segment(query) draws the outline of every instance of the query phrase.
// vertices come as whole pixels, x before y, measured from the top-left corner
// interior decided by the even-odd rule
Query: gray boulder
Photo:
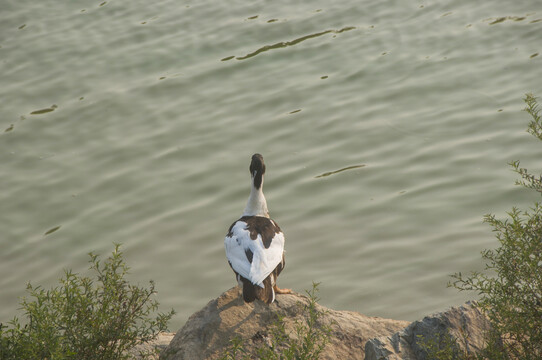
[[[425,317],[423,320],[414,322],[402,330],[390,335],[369,340],[365,345],[366,360],[427,360],[426,354],[420,345],[422,339],[428,340],[432,339],[436,342],[450,336],[458,340],[457,343],[461,352],[473,354],[479,352],[484,346],[484,335],[490,328],[488,320],[484,314],[471,302],[458,307],[453,307],[446,311]]]

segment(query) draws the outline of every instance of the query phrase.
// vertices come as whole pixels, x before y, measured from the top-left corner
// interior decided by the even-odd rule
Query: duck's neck
[[[244,216],[256,216],[269,217],[269,215],[266,200],[263,193],[263,178],[259,188],[254,187],[254,176],[252,180],[251,192],[245,209],[243,215]]]

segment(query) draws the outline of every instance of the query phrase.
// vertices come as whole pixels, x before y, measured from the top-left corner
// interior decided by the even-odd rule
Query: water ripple
[[[320,32],[303,36],[299,38],[295,39],[291,41],[281,42],[270,45],[266,45],[244,56],[236,57],[237,60],[245,60],[253,57],[260,54],[271,50],[283,48],[296,45],[306,40],[318,37],[330,33],[334,33],[338,34],[343,32],[353,30],[357,27],[349,26],[338,30],[333,29]],[[234,56],[231,56],[221,59],[221,61],[226,61],[234,58]]]
[[[365,167],[366,165],[364,164],[360,164],[362,165],[356,165],[350,166],[343,168],[334,171],[326,172],[322,174],[315,176],[315,178],[320,178],[325,177],[342,172],[348,170]]]
[[[37,110],[31,112],[30,115],[39,115],[54,111],[57,107],[57,105],[52,105],[51,107]]]

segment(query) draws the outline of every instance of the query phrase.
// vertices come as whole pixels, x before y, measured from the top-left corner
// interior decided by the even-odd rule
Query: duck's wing
[[[282,262],[284,249],[284,236],[281,230],[275,222],[269,218],[256,216],[245,216],[233,223],[224,241],[227,258],[233,270],[243,277],[251,281],[252,283],[263,287],[263,280]]]

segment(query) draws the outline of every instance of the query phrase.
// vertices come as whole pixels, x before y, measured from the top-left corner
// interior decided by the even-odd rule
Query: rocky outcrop
[[[432,341],[436,344],[447,337],[451,336],[458,340],[457,344],[462,353],[476,353],[484,347],[484,336],[489,329],[489,322],[482,312],[471,303],[467,303],[463,306],[451,308],[447,311],[428,316],[423,319],[412,323],[404,329],[391,335],[369,340],[365,346],[366,360],[427,360],[426,354],[420,345],[421,341]]]
[[[428,316],[419,321],[409,322],[372,317],[349,311],[336,311],[316,304],[316,310],[324,314],[319,321],[331,327],[330,338],[320,359],[408,360],[425,360],[429,358],[421,345],[423,341],[438,343],[445,339],[456,338],[460,352],[472,354],[479,352],[485,345],[484,336],[490,328],[487,318],[472,302],[458,307],[453,307],[446,311]],[[145,345],[155,349],[163,349],[160,355],[161,360],[178,360],[219,359],[224,355],[224,351],[231,345],[230,340],[236,337],[242,338],[245,349],[250,353],[256,348],[270,344],[270,328],[277,322],[277,317],[281,317],[288,334],[295,337],[295,325],[306,324],[307,313],[304,309],[309,303],[308,297],[295,293],[284,295],[278,295],[276,300],[271,306],[258,301],[248,304],[243,301],[239,287],[234,287],[210,302],[202,309],[190,317],[185,325],[175,334],[168,333],[162,334],[154,343]]]
[[[286,329],[293,330],[296,322],[305,323],[305,315],[303,311],[303,306],[309,304],[309,298],[296,293],[285,295],[278,295],[276,301],[272,305],[267,305],[259,301],[247,304],[242,299],[239,288],[235,287],[227,291],[216,299],[211,301],[202,309],[191,316],[181,330],[179,330],[169,345],[160,355],[160,359],[167,360],[179,360],[216,359],[221,357],[225,349],[230,345],[229,341],[237,336],[243,339],[247,350],[260,346],[263,341],[268,341],[269,328],[276,322],[277,316],[284,316],[283,321]],[[405,321],[392,320],[366,316],[356,312],[331,310],[317,304],[317,310],[326,313],[322,318],[322,322],[331,326],[332,332],[328,343],[323,351],[322,359],[365,359],[365,345],[368,340],[375,338],[387,338],[409,324]]]
[[[127,352],[132,360],[149,359],[157,359],[159,358],[158,354],[168,346],[175,335],[175,333],[162,332],[153,340],[136,346]],[[149,356],[146,354],[153,354],[154,356]]]

